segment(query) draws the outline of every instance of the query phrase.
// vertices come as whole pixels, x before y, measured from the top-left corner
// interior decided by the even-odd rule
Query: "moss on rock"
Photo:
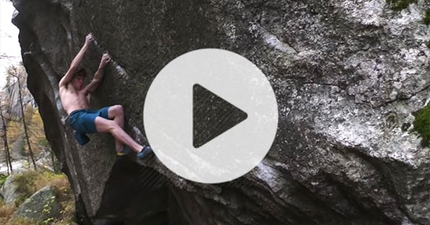
[[[416,131],[420,134],[422,138],[422,142],[421,143],[423,147],[425,147],[429,146],[430,140],[430,104],[428,104],[422,109],[418,110],[415,114],[415,119],[413,123],[414,127],[415,132]]]
[[[0,174],[0,187],[3,186],[3,185],[8,177],[10,175]]]
[[[427,9],[424,14],[423,21],[424,24],[429,25],[430,25],[430,9]]]
[[[400,11],[407,8],[410,4],[415,3],[416,3],[416,0],[387,0],[387,3],[389,3],[391,7],[391,9],[396,11]]]

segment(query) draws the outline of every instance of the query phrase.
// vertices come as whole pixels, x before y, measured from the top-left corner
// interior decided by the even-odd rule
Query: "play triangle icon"
[[[194,84],[193,89],[193,146],[197,149],[243,121],[247,118],[247,113],[236,107],[212,92],[198,84]]]

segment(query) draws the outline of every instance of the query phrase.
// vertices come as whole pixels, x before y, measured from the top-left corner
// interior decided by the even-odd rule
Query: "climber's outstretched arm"
[[[75,57],[71,64],[69,69],[63,78],[60,80],[59,84],[60,88],[62,86],[66,86],[72,79],[74,75],[78,69],[85,54],[89,46],[94,39],[93,35],[91,33],[86,36],[86,38],[85,43],[81,49]]]
[[[85,88],[85,93],[89,93],[95,91],[96,87],[97,88],[101,81],[103,77],[105,68],[110,61],[111,59],[109,55],[110,54],[104,53],[102,56],[99,67],[95,74],[93,79],[90,84],[88,84]]]

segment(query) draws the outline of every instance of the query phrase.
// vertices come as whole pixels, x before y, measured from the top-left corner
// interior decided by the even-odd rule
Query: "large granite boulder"
[[[90,224],[108,220],[124,221],[128,224],[407,224],[430,224],[430,148],[421,146],[421,135],[413,130],[414,113],[425,106],[430,96],[429,52],[430,28],[423,21],[425,13],[430,7],[430,1],[342,0],[307,0],[303,1],[283,0],[167,0],[151,1],[83,0],[12,0],[18,11],[13,21],[20,30],[19,40],[21,44],[23,61],[29,75],[28,86],[37,101],[44,122],[47,137],[71,182],[76,196],[79,224]],[[90,144],[80,148],[73,139],[72,129],[64,123],[66,115],[59,100],[57,83],[67,70],[71,61],[82,45],[85,35],[90,32],[94,34],[96,42],[86,55],[83,66],[90,71],[95,71],[102,53],[108,50],[113,59],[102,84],[93,97],[93,108],[122,103],[126,113],[126,129],[135,139],[143,133],[142,115],[144,99],[152,80],[169,61],[188,51],[203,48],[222,48],[241,54],[257,65],[265,74],[274,88],[279,106],[279,124],[276,138],[270,151],[263,162],[248,174],[232,182],[216,185],[201,185],[184,180],[169,171],[155,157],[144,164],[125,159],[116,160],[112,137],[108,135],[92,135]]]

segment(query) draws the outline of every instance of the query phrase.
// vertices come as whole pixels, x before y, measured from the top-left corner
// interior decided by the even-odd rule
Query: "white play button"
[[[198,148],[235,126],[247,118],[247,113],[236,107],[205,88],[198,84],[193,85],[193,147]]]
[[[149,142],[157,156],[164,165],[180,176],[193,181],[204,183],[219,183],[229,181],[239,177],[250,171],[262,160],[269,150],[276,134],[278,119],[278,110],[275,95],[266,77],[255,65],[245,58],[235,53],[218,49],[203,49],[190,52],[180,56],[172,61],[161,70],[151,85],[146,98],[144,109],[144,124],[147,137]]]

